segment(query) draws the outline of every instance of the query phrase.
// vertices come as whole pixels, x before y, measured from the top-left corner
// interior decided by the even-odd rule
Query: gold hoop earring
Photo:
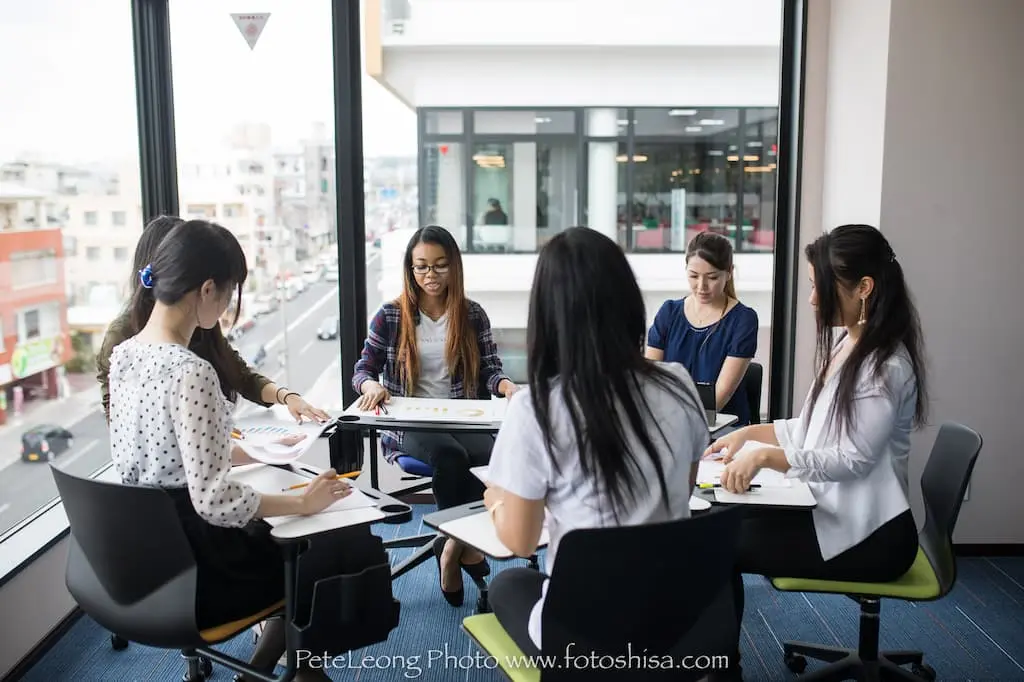
[[[866,322],[866,299],[862,298],[861,300],[860,317],[859,315],[858,325],[864,325]]]

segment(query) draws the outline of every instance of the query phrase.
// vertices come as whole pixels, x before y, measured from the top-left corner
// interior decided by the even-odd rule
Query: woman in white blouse
[[[683,365],[650,361],[642,353],[647,321],[642,294],[624,253],[613,240],[588,228],[572,228],[551,238],[539,254],[529,308],[528,389],[512,396],[491,456],[485,500],[502,543],[521,557],[535,553],[547,510],[550,541],[545,556],[546,574],[551,575],[562,536],[575,529],[635,525],[687,518],[699,460],[709,440],[704,411],[694,384]],[[497,618],[524,652],[539,654],[546,576],[529,568],[502,570],[489,587],[490,602]]]
[[[911,431],[926,419],[927,398],[920,323],[897,258],[881,232],[867,225],[843,225],[823,235],[806,248],[818,333],[815,381],[799,417],[741,429],[713,442],[707,455],[721,454],[727,464],[720,482],[731,492],[745,492],[760,469],[770,469],[808,483],[818,504],[810,513],[751,506],[743,527],[734,589],[739,618],[743,610],[742,573],[817,579],[883,582],[897,579],[911,567],[918,549],[917,528],[909,505],[908,462]],[[736,456],[749,440],[767,447],[749,447]],[[842,327],[835,339],[835,327]]]
[[[302,495],[263,495],[228,478],[232,459],[230,409],[213,366],[187,348],[197,326],[207,330],[215,326],[237,292],[238,297],[248,273],[244,254],[233,234],[219,225],[196,220],[176,226],[161,243],[152,262],[140,271],[141,286],[133,298],[132,307],[153,309],[140,333],[115,347],[110,360],[110,426],[114,465],[125,484],[164,487],[174,500],[197,561],[196,621],[200,630],[253,615],[284,598],[283,555],[259,518],[318,512],[351,492],[347,482],[333,480],[334,471],[323,472]],[[299,565],[299,609],[308,608],[312,580],[329,575],[338,554],[314,543]],[[269,623],[251,663],[269,672],[284,650],[284,627],[280,620]],[[319,670],[300,670],[297,680],[329,679]]]

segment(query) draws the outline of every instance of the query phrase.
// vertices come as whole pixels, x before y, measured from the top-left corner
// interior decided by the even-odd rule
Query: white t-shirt
[[[447,313],[435,321],[421,311],[417,332],[417,346],[420,362],[420,373],[416,386],[415,397],[424,398],[446,399],[450,397],[451,381],[445,351],[448,326]]]
[[[560,538],[574,529],[636,525],[689,517],[690,475],[693,463],[698,461],[709,443],[709,434],[698,393],[687,371],[680,364],[658,363],[682,380],[693,401],[690,406],[649,379],[643,380],[642,389],[650,409],[647,422],[649,436],[659,453],[665,478],[671,511],[667,511],[662,499],[656,472],[647,453],[633,433],[628,434],[628,442],[641,471],[639,489],[649,491],[648,495],[639,494],[630,509],[620,511],[618,520],[613,516],[608,496],[598,489],[598,480],[585,478],[579,463],[579,453],[562,393],[558,387],[552,389],[550,406],[558,471],[551,464],[528,389],[522,389],[511,398],[491,455],[488,479],[494,484],[525,499],[546,501],[548,530],[550,541],[546,554],[545,571],[549,576],[553,570]],[[548,583],[545,579],[542,596],[531,612],[529,633],[537,648],[541,647],[541,614]]]

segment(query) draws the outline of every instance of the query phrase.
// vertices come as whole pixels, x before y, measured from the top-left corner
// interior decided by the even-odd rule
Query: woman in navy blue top
[[[695,382],[714,384],[717,411],[739,417],[737,425],[748,425],[751,420],[750,408],[742,389],[743,378],[757,347],[758,318],[755,310],[737,301],[733,279],[733,252],[731,242],[722,235],[704,232],[694,237],[688,245],[686,255],[687,273],[692,295],[679,300],[668,300],[661,306],[649,331],[646,355],[651,360],[680,363],[687,369]]]

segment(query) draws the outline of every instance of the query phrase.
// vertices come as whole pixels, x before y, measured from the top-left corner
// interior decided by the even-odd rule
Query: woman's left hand
[[[499,390],[505,398],[509,398],[520,388],[510,380],[504,379],[499,385]]]
[[[720,481],[723,488],[732,493],[746,493],[753,480],[762,467],[758,463],[757,451],[747,453],[731,460],[725,467],[721,475]]]
[[[300,396],[294,394],[287,397],[285,403],[291,415],[297,422],[301,423],[304,417],[312,421],[323,423],[330,420],[330,416],[322,410],[311,405]]]

